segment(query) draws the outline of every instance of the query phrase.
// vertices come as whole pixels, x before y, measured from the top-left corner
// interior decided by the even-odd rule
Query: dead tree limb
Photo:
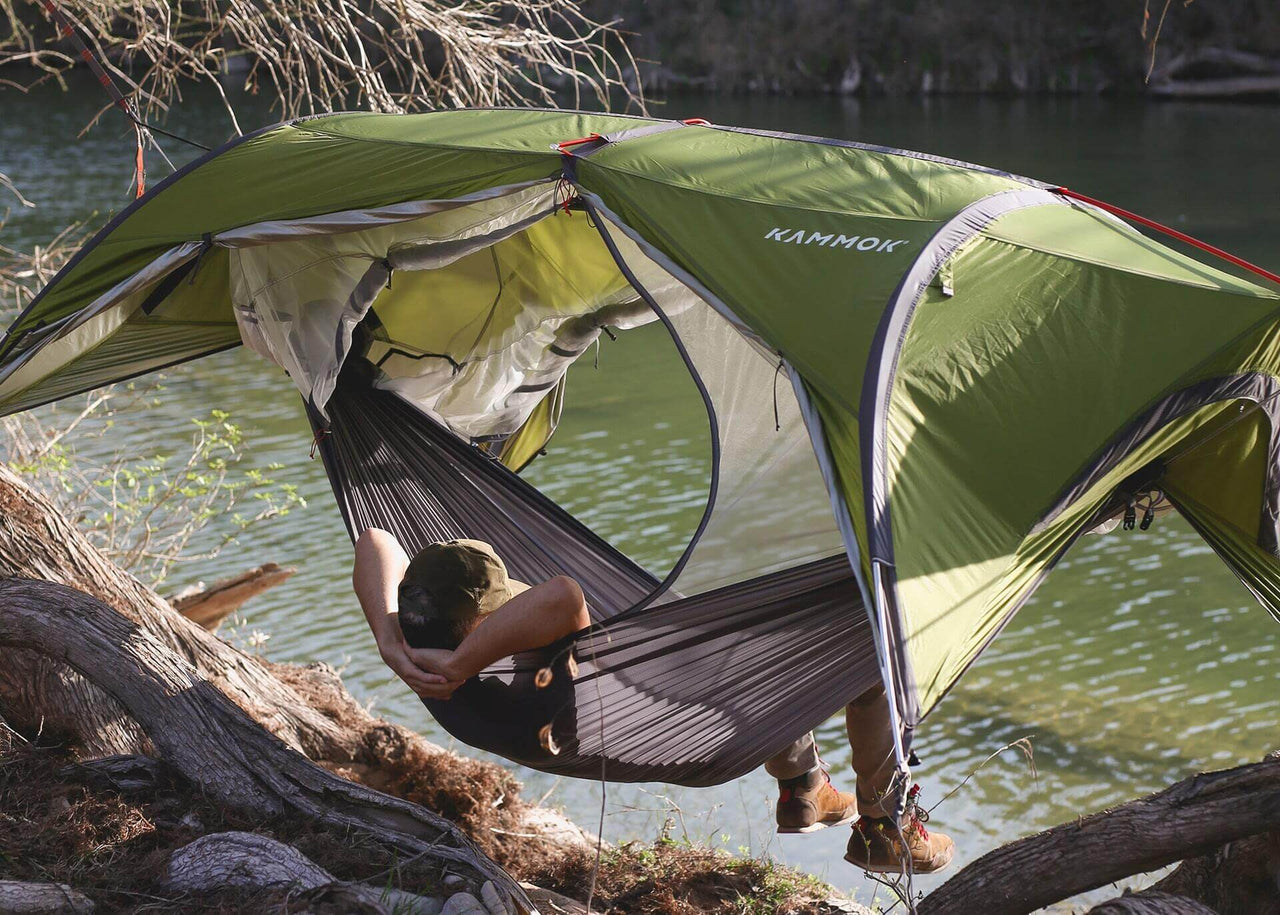
[[[1019,915],[1120,879],[1212,851],[1222,845],[1280,827],[1280,760],[1268,759],[1263,762],[1192,776],[1163,791],[1002,846],[973,862],[920,902],[919,915],[981,911],[986,915]]]
[[[162,759],[220,803],[261,816],[295,811],[324,823],[365,833],[409,855],[424,855],[465,867],[485,880],[492,880],[524,911],[532,908],[522,890],[454,825],[426,809],[342,779],[317,766],[262,728],[160,637],[93,597],[57,584],[21,579],[0,580],[0,646],[37,651],[65,664],[106,692],[144,729]]]
[[[296,569],[282,567],[275,563],[267,563],[241,574],[221,580],[206,588],[197,588],[188,593],[183,593],[169,599],[169,604],[180,614],[208,631],[215,631],[224,619],[236,611],[249,599],[287,580],[296,573]]]

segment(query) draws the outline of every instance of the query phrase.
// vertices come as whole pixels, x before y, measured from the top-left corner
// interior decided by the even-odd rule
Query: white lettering
[[[899,246],[910,242],[906,239],[884,239],[874,236],[847,236],[843,234],[825,233],[818,231],[776,226],[765,234],[764,239],[790,244],[809,245],[815,244],[820,247],[839,248],[866,252],[891,253]]]

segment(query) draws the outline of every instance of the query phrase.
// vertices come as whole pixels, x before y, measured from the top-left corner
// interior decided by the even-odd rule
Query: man
[[[559,734],[544,726],[536,742],[503,723],[513,721],[550,721],[571,691],[572,652],[555,644],[591,625],[582,590],[572,579],[562,576],[532,587],[511,580],[490,545],[465,539],[429,545],[411,561],[400,545],[388,532],[369,528],[357,540],[353,585],[385,663],[423,699],[443,726],[469,743],[519,761],[535,762],[574,737],[570,721]],[[822,765],[811,733],[766,762],[765,769],[778,780],[780,792],[776,815],[780,833],[807,833],[857,819],[845,859],[870,871],[901,872],[909,861],[914,873],[931,873],[948,864],[954,845],[945,835],[927,833],[922,823],[928,816],[915,807],[916,787],[909,792],[907,811],[900,824],[893,821],[889,791],[895,769],[888,707],[883,689],[876,687],[846,707],[846,723],[857,781],[856,797],[834,789]],[[477,675],[496,660],[542,649],[552,674],[550,683],[501,683]],[[467,701],[451,706],[448,700],[456,694]]]
[[[459,539],[426,546],[411,562],[400,545],[388,531],[368,529],[357,540],[353,584],[384,661],[421,697],[439,723],[463,742],[532,766],[547,762],[576,740],[576,721],[563,711],[572,697],[573,657],[567,637],[591,625],[581,587],[563,575],[532,587],[508,578],[504,564],[487,543]],[[540,654],[510,681],[479,675],[486,667],[506,657]]]

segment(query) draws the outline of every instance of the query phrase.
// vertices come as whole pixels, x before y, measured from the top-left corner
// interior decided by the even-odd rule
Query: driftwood
[[[145,731],[161,758],[214,799],[233,808],[268,816],[292,810],[329,825],[365,833],[406,854],[430,857],[462,867],[499,886],[513,906],[524,911],[532,908],[522,890],[454,825],[426,809],[336,777],[269,734],[158,636],[92,596],[49,582],[13,579],[0,582],[0,646],[37,651],[66,665],[110,695]]]
[[[275,664],[239,651],[175,612],[163,598],[115,566],[61,516],[50,502],[0,464],[0,577],[40,578],[64,584],[93,595],[169,647],[214,686],[227,693],[252,719],[290,746],[330,768],[379,786],[393,784],[398,760],[447,752],[410,730],[376,718],[347,692],[340,678],[326,665]],[[6,650],[0,670],[0,707],[11,725],[22,733],[53,732],[75,746],[82,757],[156,754],[146,735],[114,698],[60,662],[26,649]],[[536,833],[545,843],[568,849],[594,848],[595,839],[557,812],[531,805],[522,807],[513,828],[520,833]],[[499,782],[498,767],[467,760],[464,765],[490,766]]]
[[[1272,830],[1280,823],[1280,759],[1267,758],[1263,762],[1192,776],[1163,791],[1002,846],[973,862],[925,898],[918,907],[920,915],[981,911],[986,915],[1023,915],[1049,904],[1127,877],[1212,851],[1225,844]]]
[[[249,599],[287,580],[296,573],[296,569],[282,567],[275,563],[267,563],[233,577],[221,580],[206,588],[182,592],[169,599],[169,604],[180,614],[208,631],[216,631],[221,622],[237,610]]]
[[[1151,73],[1148,89],[1152,94],[1169,97],[1219,97],[1280,94],[1280,59],[1231,49],[1213,48],[1202,48],[1175,56]],[[1188,74],[1207,70],[1214,72],[1214,76],[1192,76]]]
[[[57,884],[0,880],[0,913],[7,915],[88,915],[94,911],[94,905],[87,897],[65,885]]]

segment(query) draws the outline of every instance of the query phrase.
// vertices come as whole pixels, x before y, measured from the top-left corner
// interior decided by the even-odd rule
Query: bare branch
[[[61,7],[81,25],[86,40],[145,113],[163,112],[180,99],[182,86],[192,80],[214,86],[237,133],[240,129],[223,83],[235,78],[249,94],[269,93],[284,118],[353,107],[385,112],[403,112],[447,106],[554,105],[560,92],[570,92],[577,105],[585,97],[601,108],[645,109],[635,61],[616,25],[591,19],[575,0],[192,0],[175,4],[162,0],[63,0]],[[0,64],[22,62],[40,71],[33,83],[64,73],[76,60],[56,45],[56,36],[25,26],[18,12],[23,0],[0,0],[0,21],[8,20],[9,34],[0,40]]]

